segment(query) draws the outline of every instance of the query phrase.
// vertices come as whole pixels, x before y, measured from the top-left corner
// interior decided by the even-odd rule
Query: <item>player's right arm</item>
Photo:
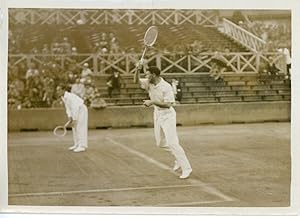
[[[143,69],[143,62],[141,61],[139,61],[136,68],[134,76],[134,82],[135,84],[139,83],[141,88],[147,90],[148,92],[149,84],[148,79],[144,78],[140,78],[140,74]]]
[[[139,83],[140,77],[140,73],[143,67],[143,65],[142,61],[139,61],[137,64],[134,75],[134,79],[133,79],[135,84]]]

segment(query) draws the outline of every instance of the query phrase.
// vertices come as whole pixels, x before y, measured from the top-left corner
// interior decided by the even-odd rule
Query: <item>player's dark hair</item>
[[[148,70],[151,74],[155,74],[156,76],[160,76],[160,69],[158,67],[154,66],[150,66],[148,69]]]

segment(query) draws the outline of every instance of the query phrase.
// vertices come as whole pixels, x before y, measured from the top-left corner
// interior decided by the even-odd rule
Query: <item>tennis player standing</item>
[[[88,111],[86,106],[84,103],[83,99],[82,99],[78,96],[77,95],[67,91],[66,87],[62,85],[63,86],[57,86],[56,92],[57,90],[58,97],[61,97],[64,103],[67,115],[70,122],[69,126],[72,126],[73,137],[74,145],[68,148],[71,150],[75,152],[82,152],[86,150],[88,146],[87,134],[88,130]]]
[[[134,77],[134,82],[137,83],[139,82],[142,89],[145,89],[149,94],[150,100],[144,100],[144,105],[148,107],[152,105],[154,106],[154,129],[155,139],[158,147],[160,146],[161,138],[160,134],[162,129],[166,139],[166,142],[175,158],[175,164],[173,170],[175,171],[181,168],[182,172],[181,179],[185,179],[189,177],[192,171],[191,165],[190,164],[183,149],[179,143],[176,128],[176,113],[173,107],[171,106],[175,104],[175,99],[173,91],[171,85],[167,82],[160,76],[160,69],[154,66],[150,66],[146,72],[146,78],[140,78],[140,72],[143,65],[143,61],[140,61],[137,65],[136,71]]]

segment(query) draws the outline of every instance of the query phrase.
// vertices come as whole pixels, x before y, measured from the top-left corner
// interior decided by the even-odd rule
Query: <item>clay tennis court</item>
[[[82,153],[75,153],[68,151],[68,147],[73,144],[70,130],[64,138],[55,138],[51,132],[12,132],[8,133],[9,205],[93,206],[131,206],[192,207],[215,207],[220,206],[231,207],[240,206],[279,207],[290,206],[290,123],[277,122],[271,123],[237,124],[227,125],[207,125],[188,127],[178,127],[178,134],[182,145],[193,167],[193,172],[190,178],[186,180],[179,180],[180,172],[172,172],[173,162],[172,156],[167,152],[155,146],[152,128],[89,130],[89,149]]]

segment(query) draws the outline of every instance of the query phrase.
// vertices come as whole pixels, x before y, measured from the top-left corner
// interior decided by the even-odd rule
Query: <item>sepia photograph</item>
[[[292,62],[292,20],[293,14],[291,9],[240,9],[198,8],[193,9],[143,8],[23,8],[8,8],[7,87],[7,177],[8,206],[44,206],[101,208],[162,208],[244,208],[290,208],[292,196],[292,165],[291,112],[293,71]]]

